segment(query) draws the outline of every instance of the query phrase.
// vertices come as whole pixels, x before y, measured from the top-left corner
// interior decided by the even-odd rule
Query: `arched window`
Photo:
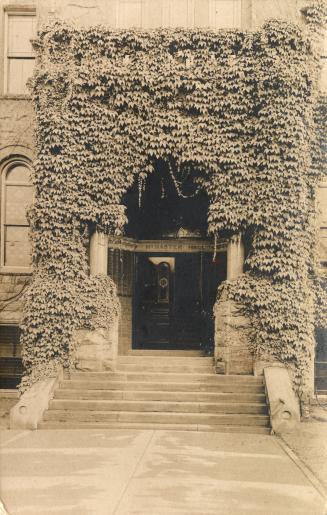
[[[26,211],[33,201],[33,188],[30,179],[30,167],[28,161],[21,159],[16,159],[6,164],[3,168],[1,176],[1,267],[12,268],[16,269],[21,268],[25,269],[30,267],[31,261],[31,257],[30,244],[28,236],[28,224],[26,216]]]

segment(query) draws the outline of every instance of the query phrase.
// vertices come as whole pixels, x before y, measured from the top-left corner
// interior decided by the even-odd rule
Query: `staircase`
[[[180,352],[175,355],[140,355],[120,356],[116,373],[100,372],[73,372],[69,379],[64,379],[59,385],[39,427],[43,429],[51,428],[124,428],[240,432],[269,434],[270,423],[262,377],[244,376],[227,376],[213,374],[212,358],[196,356]]]

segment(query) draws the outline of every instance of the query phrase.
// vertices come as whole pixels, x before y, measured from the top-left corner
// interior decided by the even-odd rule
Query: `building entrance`
[[[132,293],[128,292],[130,303],[127,307],[127,297],[120,300],[125,313],[132,313],[131,320],[124,314],[124,326],[121,330],[122,340],[127,341],[126,329],[131,326],[132,349],[165,350],[204,350],[209,352],[213,350],[214,331],[213,310],[218,285],[226,278],[226,256],[225,247],[217,252],[217,259],[213,262],[214,245],[212,239],[208,238],[208,213],[209,201],[207,193],[201,188],[197,170],[187,166],[177,167],[171,158],[170,162],[159,160],[154,164],[154,172],[148,175],[145,183],[141,189],[138,181],[127,191],[123,199],[128,221],[126,225],[124,238],[130,242],[130,247],[133,254],[133,274],[124,273],[124,256],[122,256],[117,276],[118,292],[122,291],[119,286],[123,274],[127,278],[132,276]],[[121,347],[127,348],[124,342]]]
[[[135,261],[135,276],[133,302],[133,349],[146,349],[203,350],[209,353],[213,350],[214,333],[213,308],[219,284],[226,278],[226,255],[221,253],[214,263],[212,253],[206,252],[190,253],[137,253]]]

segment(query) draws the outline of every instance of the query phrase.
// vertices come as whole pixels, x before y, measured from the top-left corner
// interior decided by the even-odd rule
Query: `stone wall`
[[[308,0],[282,0],[278,1],[266,0],[252,0],[251,16],[252,20],[252,28],[260,27],[267,19],[274,18],[278,18],[287,19],[298,22],[301,21],[301,17],[300,10],[304,5],[308,5]]]
[[[56,2],[44,2],[44,0],[38,0],[37,6],[41,21],[45,21],[51,16],[59,17],[83,26],[94,25],[101,23],[115,28],[138,27],[142,28],[167,27],[218,27],[230,21],[231,14],[224,12],[226,3],[215,0],[80,0],[76,2],[64,0],[56,0]],[[240,6],[242,14],[242,26],[245,27],[250,25],[251,6],[252,0],[230,0],[229,7],[233,15],[233,8],[236,17],[238,18],[237,8]],[[296,0],[288,0],[294,2]]]
[[[13,274],[7,275],[0,274],[0,324],[17,324],[20,322],[22,314],[22,299],[20,294],[26,287],[30,280],[30,275],[25,274],[23,275],[17,275]]]
[[[100,23],[116,28],[137,27],[148,28],[161,27],[222,27],[225,19],[228,24],[231,16],[223,10],[228,3],[217,0],[80,0],[76,2],[67,0],[46,1],[42,0],[37,0],[36,4],[40,22],[44,23],[51,17],[55,16],[82,26],[96,25]],[[260,26],[267,18],[276,17],[293,19],[299,19],[299,8],[306,4],[308,0],[284,0],[280,1],[264,0],[229,0],[230,9],[236,14],[239,6],[242,18],[241,28],[254,28]]]
[[[1,157],[5,157],[5,150],[7,147],[10,153],[20,154],[24,153],[24,148],[33,149],[34,147],[34,135],[33,137],[34,127],[33,108],[31,102],[27,98],[19,97],[15,98],[0,98],[0,145]]]
[[[28,96],[24,95],[8,95],[4,96],[4,89],[3,79],[0,82],[0,167],[7,159],[17,156],[24,156],[29,159],[33,159],[34,147],[34,130],[33,107]],[[22,314],[22,300],[19,296],[12,300],[8,298],[15,297],[21,291],[25,283],[30,280],[30,273],[9,274],[5,269],[0,271],[0,324],[19,324]],[[32,7],[36,5],[34,0],[27,0],[24,2],[17,0],[10,0],[10,2],[4,0],[0,0],[0,27],[4,27],[5,12],[4,8],[9,6],[17,9],[21,8]],[[4,76],[5,61],[4,56],[4,33],[1,29],[0,34],[0,78]]]

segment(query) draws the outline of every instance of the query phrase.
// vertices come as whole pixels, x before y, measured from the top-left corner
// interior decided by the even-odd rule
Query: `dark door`
[[[136,269],[133,311],[133,348],[154,349],[202,349],[208,352],[212,351],[214,333],[213,310],[218,285],[226,278],[226,254],[221,254],[219,260],[213,262],[211,253],[181,253],[168,256],[163,254],[140,254],[136,256]]]
[[[134,347],[149,348],[168,348],[171,341],[171,316],[173,293],[173,275],[172,258],[154,256],[139,254],[136,258],[136,274],[134,304]]]
[[[203,328],[202,311],[201,284],[201,257],[200,253],[176,254],[174,281],[174,291],[171,308],[171,320],[172,342],[176,348],[189,349],[199,349],[201,345]]]

